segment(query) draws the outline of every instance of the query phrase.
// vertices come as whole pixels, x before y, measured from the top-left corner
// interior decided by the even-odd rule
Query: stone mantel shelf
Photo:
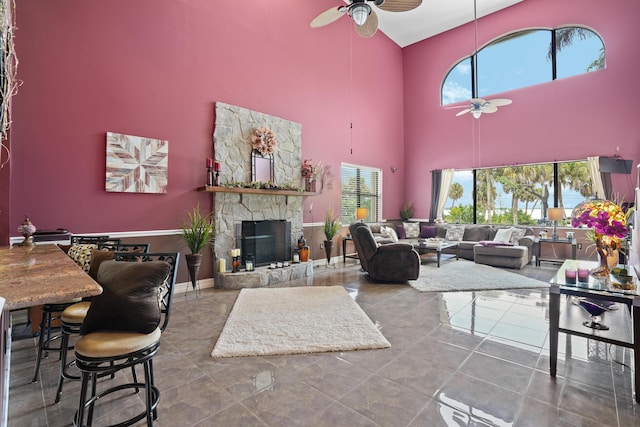
[[[289,190],[262,189],[256,188],[233,187],[215,186],[204,186],[202,187],[198,187],[198,191],[211,193],[220,192],[240,194],[240,201],[242,201],[242,194],[249,194],[274,195],[283,196],[296,196],[300,197],[307,196],[313,196],[320,193],[312,192]]]

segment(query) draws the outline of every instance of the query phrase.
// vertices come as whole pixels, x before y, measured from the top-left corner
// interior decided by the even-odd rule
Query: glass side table
[[[577,241],[575,238],[571,239],[560,239],[546,238],[544,239],[539,236],[534,239],[534,251],[536,258],[536,266],[540,266],[541,261],[548,262],[562,263],[564,261],[562,259],[548,258],[541,258],[542,248],[543,244],[568,244],[572,246],[572,259],[576,260],[577,254]]]
[[[591,269],[597,267],[600,263],[589,261],[566,260],[550,282],[549,298],[550,310],[550,375],[555,378],[557,369],[558,335],[561,332],[632,349],[634,362],[634,378],[635,400],[640,404],[640,294],[638,294],[638,279],[634,278],[636,290],[624,290],[613,287],[611,283],[616,281],[615,277],[597,278],[589,275],[588,282],[565,283],[565,270],[577,270],[578,267]],[[585,310],[569,301],[569,298],[561,299],[561,295],[581,297],[587,297],[593,300],[621,303],[623,305],[618,310],[608,311],[603,315],[603,323],[609,326],[609,330],[600,330],[591,328],[583,324],[589,317]]]

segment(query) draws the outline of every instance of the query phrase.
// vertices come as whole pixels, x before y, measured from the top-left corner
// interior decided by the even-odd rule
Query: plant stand
[[[200,288],[198,280],[198,273],[201,265],[202,259],[202,254],[198,253],[196,254],[185,254],[188,269],[190,278],[192,285],[192,289],[196,290],[196,297],[200,297]],[[185,296],[187,295],[188,287],[185,290]]]

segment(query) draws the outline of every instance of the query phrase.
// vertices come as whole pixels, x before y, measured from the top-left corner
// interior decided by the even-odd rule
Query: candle
[[[578,268],[578,281],[581,282],[588,282],[589,280],[589,269],[585,268]]]
[[[249,261],[249,260],[245,262],[246,267],[246,271],[252,271],[254,270],[253,265],[253,261]]]
[[[574,269],[565,269],[565,283],[568,284],[576,284],[576,277],[577,271]]]
[[[209,168],[213,166],[213,160],[211,158],[207,158],[206,161],[206,167]]]
[[[226,270],[226,261],[224,258],[220,258],[219,260],[218,258],[218,272],[225,272]]]
[[[300,261],[299,252],[298,254],[297,252],[293,254],[293,263],[299,263]]]
[[[221,170],[221,163],[217,161],[214,164],[214,169],[217,173],[218,172]]]

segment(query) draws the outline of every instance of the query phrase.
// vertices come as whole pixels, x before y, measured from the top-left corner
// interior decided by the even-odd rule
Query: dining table
[[[51,303],[98,295],[102,292],[102,288],[56,244],[39,244],[25,246],[17,245],[0,247],[0,299],[5,300],[0,319],[0,345],[2,349],[0,356],[0,400],[2,401],[0,417],[0,425],[5,426],[7,422],[8,389],[10,368],[11,342],[11,326],[10,311]]]

